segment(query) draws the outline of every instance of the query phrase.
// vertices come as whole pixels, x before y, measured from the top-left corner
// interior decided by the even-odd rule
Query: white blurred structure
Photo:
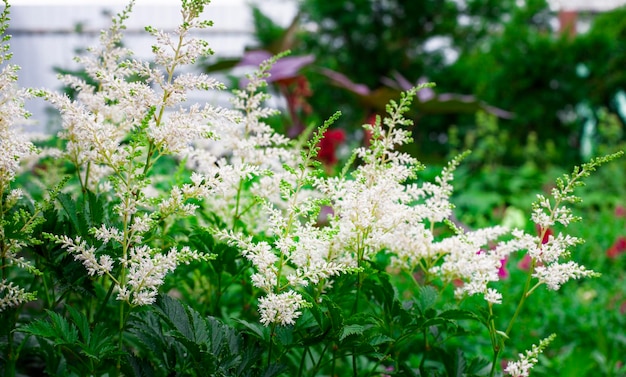
[[[568,11],[591,12],[601,12],[613,9],[626,4],[626,0],[548,0],[549,3],[552,9],[559,11]]]

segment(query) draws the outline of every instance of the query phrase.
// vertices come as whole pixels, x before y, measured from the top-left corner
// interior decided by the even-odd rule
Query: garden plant
[[[182,0],[180,25],[172,34],[146,26],[154,40],[152,61],[137,60],[123,42],[126,19],[132,16],[132,0],[100,36],[100,44],[76,58],[88,78],[61,74],[62,83],[73,90],[73,97],[48,89],[19,88],[16,84],[19,68],[10,64],[9,36],[4,36],[0,77],[0,332],[0,372],[5,376],[32,375],[83,376],[527,376],[560,335],[519,325],[532,307],[544,305],[572,280],[586,281],[597,274],[571,257],[583,239],[569,230],[581,219],[572,209],[581,199],[575,191],[598,166],[621,156],[621,152],[598,157],[576,167],[529,203],[527,214],[510,211],[501,224],[472,229],[459,221],[452,202],[454,173],[470,152],[459,153],[434,177],[424,178],[425,166],[401,148],[411,142],[407,114],[420,90],[433,88],[429,82],[407,90],[388,104],[385,111],[363,127],[368,142],[355,148],[336,170],[324,164],[339,162],[320,158],[327,129],[342,122],[340,112],[318,125],[312,124],[294,140],[276,131],[264,121],[277,111],[265,106],[270,95],[266,83],[271,67],[287,53],[272,57],[247,76],[232,93],[231,107],[189,102],[190,92],[226,90],[225,86],[207,74],[192,70],[199,59],[213,53],[206,42],[193,36],[194,29],[210,27],[208,0]],[[32,97],[42,98],[59,111],[62,131],[46,140],[32,140],[19,127],[28,117],[23,104]],[[8,25],[10,6],[6,0],[1,20],[3,35]],[[624,373],[624,366],[607,364],[608,374]]]

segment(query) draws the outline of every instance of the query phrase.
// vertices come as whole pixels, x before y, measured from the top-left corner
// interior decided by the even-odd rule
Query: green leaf
[[[189,339],[194,339],[194,329],[188,317],[185,309],[180,302],[166,295],[160,295],[154,307],[158,309],[157,313],[161,316],[161,318],[176,329],[183,336]]]
[[[376,335],[370,339],[369,338],[368,344],[372,346],[376,346],[387,343],[393,342],[396,340],[386,335],[381,334],[377,335]]]
[[[91,332],[89,323],[85,315],[79,312],[74,308],[66,304],[66,310],[68,310],[73,322],[78,328],[80,335],[84,341],[84,343],[89,344],[91,339]]]
[[[141,359],[135,355],[131,353],[127,353],[127,357],[126,359],[128,364],[125,368],[124,375],[132,375],[138,377],[154,377],[156,376],[154,367],[149,361]]]
[[[434,287],[430,286],[423,286],[419,288],[418,296],[416,302],[418,310],[423,313],[430,308],[435,304],[437,300],[439,295],[437,291]]]
[[[251,323],[242,319],[235,319],[235,321],[245,327],[244,331],[250,334],[255,336],[259,339],[265,342],[270,342],[269,336],[270,337],[269,331],[267,327],[265,327],[258,323]]]
[[[344,320],[341,308],[332,300],[326,296],[323,301],[323,302],[329,310],[327,311],[331,326],[334,332],[339,332],[343,328]]]
[[[452,320],[474,320],[480,322],[482,322],[481,318],[473,312],[467,310],[457,309],[452,309],[446,310],[438,314],[439,317]]]
[[[366,329],[365,326],[360,325],[356,324],[351,324],[353,325],[347,325],[343,327],[340,333],[339,340],[342,341],[347,337],[353,335],[362,335]]]
[[[49,317],[48,320],[41,319],[33,322],[25,326],[20,327],[19,331],[50,340],[56,345],[72,345],[78,343],[78,331],[75,325],[68,322],[64,317],[57,313],[47,310],[46,311]]]
[[[464,377],[465,375],[466,363],[465,359],[461,350],[458,349],[454,351],[452,355],[446,355],[444,364],[447,372],[447,376],[452,377]]]

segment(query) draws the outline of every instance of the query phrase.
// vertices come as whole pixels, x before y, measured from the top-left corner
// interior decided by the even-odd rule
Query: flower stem
[[[273,348],[273,341],[275,334],[276,325],[277,324],[273,323],[271,325],[270,338],[269,340],[268,357],[267,365],[268,369],[271,365],[271,361]]]

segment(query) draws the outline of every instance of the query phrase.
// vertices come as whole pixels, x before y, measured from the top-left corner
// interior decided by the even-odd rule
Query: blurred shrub
[[[561,35],[554,30],[555,15],[544,0],[530,0],[519,6],[513,1],[474,0],[461,3],[452,0],[418,1],[343,0],[339,1],[303,0],[298,17],[301,26],[297,34],[293,25],[281,34],[275,25],[256,13],[259,47],[268,49],[289,48],[296,54],[315,54],[315,63],[304,72],[314,96],[310,100],[314,118],[327,118],[331,109],[341,108],[346,125],[364,123],[373,112],[381,112],[372,105],[372,97],[387,92],[378,89],[389,89],[391,78],[401,77],[411,84],[425,78],[437,83],[436,93],[455,91],[469,95],[488,104],[515,113],[515,118],[498,120],[492,133],[498,144],[498,162],[516,166],[530,159],[540,167],[550,164],[568,166],[595,155],[595,147],[590,150],[587,142],[598,143],[597,129],[585,128],[590,122],[597,124],[601,110],[617,115],[622,128],[624,123],[623,100],[626,76],[619,68],[625,65],[626,9],[618,9],[593,16],[590,31],[573,36]],[[434,114],[417,109],[412,115],[418,122],[413,131],[416,143],[409,148],[424,161],[438,161],[449,153],[451,137],[465,139],[480,136],[473,111],[447,111],[444,107]],[[326,75],[324,69],[330,69],[342,74],[353,83],[368,88],[371,97],[365,98],[354,91],[338,89]]]

